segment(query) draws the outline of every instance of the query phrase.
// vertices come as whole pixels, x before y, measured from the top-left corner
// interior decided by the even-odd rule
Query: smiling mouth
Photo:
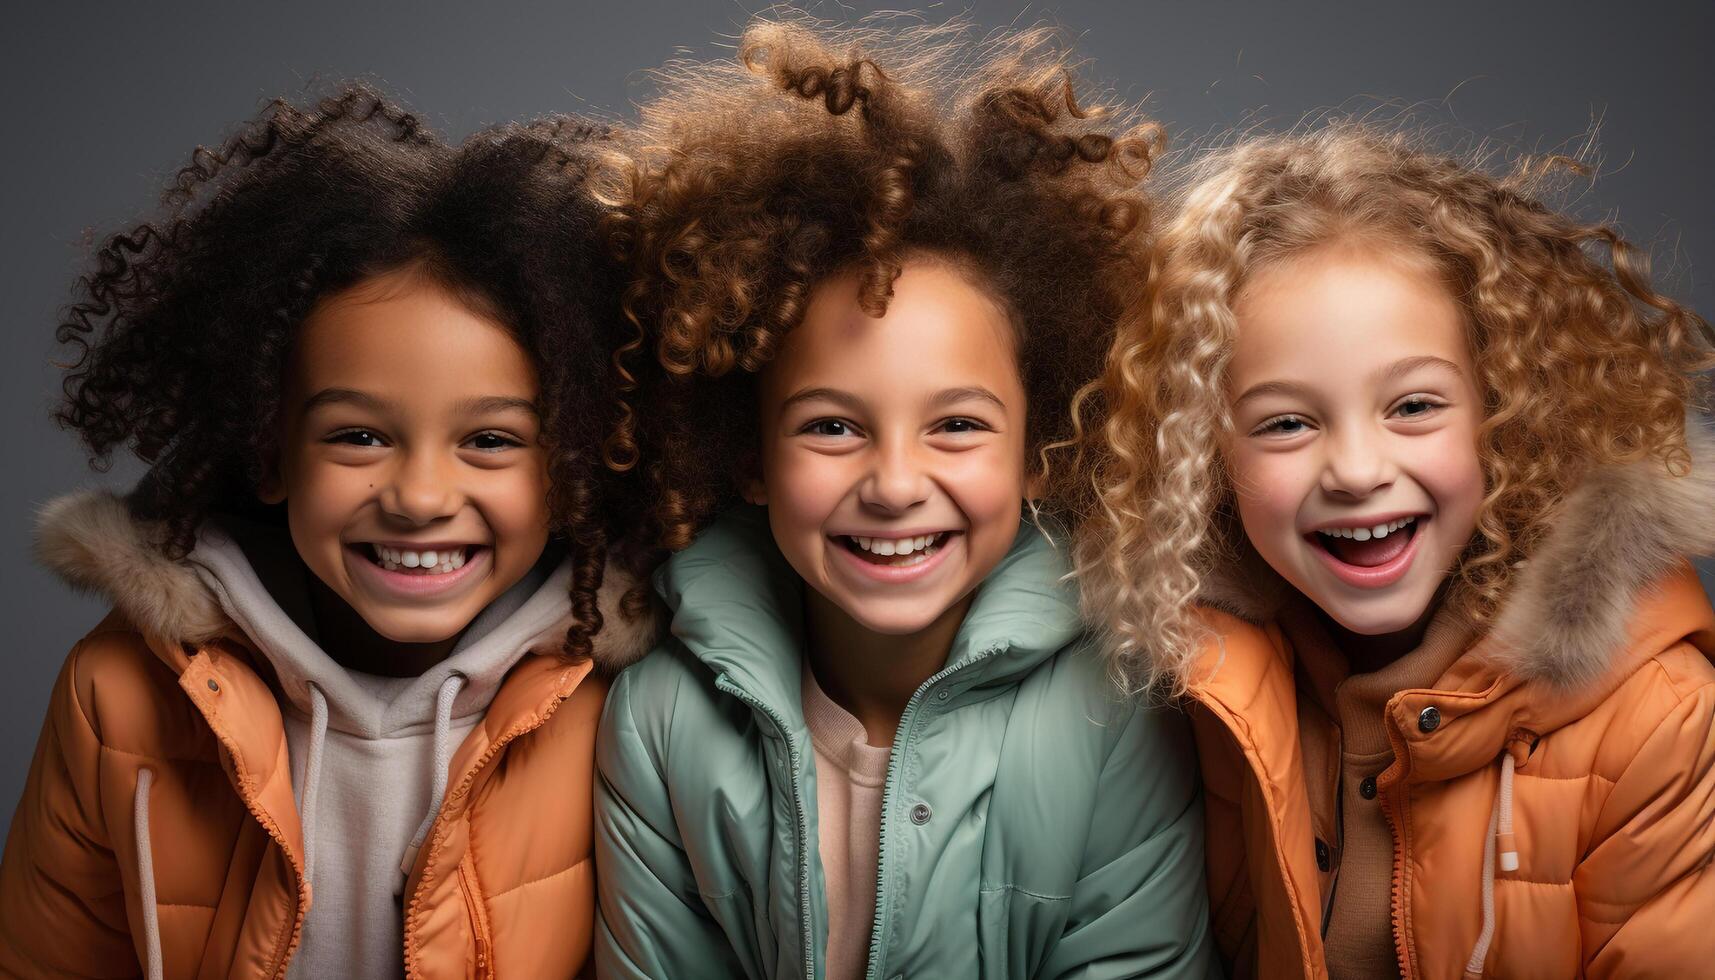
[[[889,538],[843,535],[832,536],[847,550],[867,563],[885,567],[909,567],[930,560],[957,531],[944,531],[933,534],[906,538]]]
[[[374,565],[388,571],[406,575],[429,576],[449,574],[461,568],[483,548],[479,545],[464,545],[451,548],[412,550],[365,543],[354,548]]]
[[[1410,545],[1421,525],[1429,520],[1427,514],[1404,518],[1371,527],[1330,528],[1305,535],[1306,539],[1324,550],[1336,560],[1345,564],[1362,568],[1372,568],[1387,564],[1400,556]]]

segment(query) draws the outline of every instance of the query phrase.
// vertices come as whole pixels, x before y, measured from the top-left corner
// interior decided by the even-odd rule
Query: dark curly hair
[[[367,86],[350,83],[307,109],[277,99],[217,149],[199,147],[166,191],[163,216],[106,240],[55,335],[75,350],[56,419],[79,433],[99,467],[123,444],[150,466],[127,502],[135,516],[159,523],[164,552],[180,557],[192,547],[197,527],[215,511],[279,520],[256,496],[264,462],[277,446],[288,355],[303,320],[319,300],[374,275],[412,265],[508,328],[535,365],[551,482],[552,523],[574,554],[573,603],[577,624],[567,636],[567,653],[586,657],[602,619],[595,602],[610,548],[636,520],[623,520],[621,478],[602,465],[598,448],[616,421],[607,357],[623,331],[617,273],[600,242],[601,212],[585,183],[593,148],[606,131],[573,117],[555,118],[483,131],[456,148],[424,129],[417,118]]]
[[[678,65],[659,73],[660,90],[604,169],[603,192],[616,207],[610,229],[632,272],[625,303],[638,335],[614,360],[629,395],[608,453],[610,465],[646,471],[659,547],[684,547],[711,516],[736,498],[735,462],[756,455],[755,377],[804,313],[814,287],[832,275],[856,270],[863,310],[882,316],[903,262],[917,254],[947,261],[1002,302],[1017,333],[1019,366],[1028,399],[1027,446],[1048,507],[1063,499],[1043,451],[1072,435],[1068,407],[1080,385],[1097,374],[1117,321],[1135,308],[1147,274],[1148,204],[1139,187],[1158,150],[1158,130],[1122,108],[1087,108],[1080,102],[1067,55],[1049,30],[1009,32],[973,43],[963,24],[904,27],[873,21],[843,30],[795,17],[753,22],[744,34],[738,59]]]

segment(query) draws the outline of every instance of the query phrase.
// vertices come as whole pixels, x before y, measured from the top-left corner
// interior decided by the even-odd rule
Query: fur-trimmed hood
[[[74,588],[106,597],[142,634],[173,646],[203,644],[222,637],[242,639],[242,635],[190,561],[171,559],[160,550],[158,529],[132,516],[123,498],[107,490],[86,490],[66,494],[45,504],[38,516],[35,552],[38,560]],[[605,624],[594,640],[596,665],[606,672],[615,672],[647,653],[657,637],[657,618],[650,612],[633,621],[620,611],[621,599],[635,582],[629,574],[610,564],[597,598]],[[553,654],[552,638],[563,635],[568,619],[531,652]]]
[[[1687,417],[1686,440],[1692,461],[1689,473],[1673,477],[1655,460],[1598,469],[1568,496],[1554,528],[1519,573],[1484,646],[1491,661],[1523,681],[1545,682],[1563,690],[1584,686],[1609,673],[1624,655],[1627,633],[1642,596],[1688,556],[1715,555],[1715,434],[1697,417]],[[1272,619],[1289,587],[1247,546],[1243,558],[1209,577],[1200,601],[1256,624]]]

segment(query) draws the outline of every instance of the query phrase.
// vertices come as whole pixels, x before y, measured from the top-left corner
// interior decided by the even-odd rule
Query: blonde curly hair
[[[1652,288],[1646,256],[1606,224],[1582,224],[1539,199],[1557,174],[1585,172],[1578,163],[1558,157],[1521,161],[1512,175],[1498,179],[1477,162],[1434,153],[1415,137],[1358,123],[1333,123],[1313,134],[1254,138],[1202,159],[1160,239],[1151,274],[1149,316],[1124,322],[1102,377],[1079,394],[1078,466],[1087,496],[1075,553],[1088,614],[1103,626],[1114,679],[1128,690],[1183,694],[1208,636],[1192,606],[1209,598],[1213,578],[1248,558],[1221,453],[1232,432],[1224,384],[1237,326],[1233,304],[1257,269],[1320,245],[1354,239],[1432,263],[1462,307],[1485,410],[1477,447],[1486,485],[1475,534],[1454,569],[1450,599],[1479,626],[1496,613],[1520,561],[1534,553],[1558,504],[1590,468],[1653,458],[1675,472],[1685,467],[1684,412],[1704,394],[1698,374],[1714,365],[1705,321]]]

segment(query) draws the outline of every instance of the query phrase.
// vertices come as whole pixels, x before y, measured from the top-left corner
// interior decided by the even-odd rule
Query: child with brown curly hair
[[[736,60],[684,66],[666,76],[611,174],[633,275],[627,302],[642,335],[620,359],[637,389],[611,453],[620,465],[641,460],[656,499],[659,541],[674,552],[656,579],[674,636],[616,679],[598,738],[598,967],[606,977],[1202,977],[1214,970],[1201,878],[1201,816],[1188,733],[1174,714],[1115,699],[1086,640],[1062,554],[1024,510],[1055,514],[1064,495],[1039,464],[1043,447],[1070,436],[1069,399],[1090,376],[1146,270],[1146,206],[1137,186],[1151,159],[1153,131],[1082,106],[1063,55],[1042,33],[1004,35],[976,47],[943,29],[836,31],[798,20],[752,24]]]
[[[1205,160],[1160,243],[1150,322],[1121,330],[1096,401],[1105,411],[1088,447],[1095,502],[1077,551],[1087,601],[1109,628],[1108,650],[1124,680],[1184,695],[1194,722],[1208,802],[1209,883],[1221,953],[1235,976],[1442,977],[1693,976],[1715,962],[1715,664],[1715,616],[1687,556],[1715,549],[1715,459],[1696,415],[1711,357],[1706,323],[1651,288],[1643,259],[1609,227],[1583,224],[1546,206],[1531,188],[1553,169],[1529,164],[1509,179],[1354,123],[1308,135],[1250,139]]]
[[[110,596],[116,608],[66,659],[0,866],[0,974],[27,976],[251,977],[572,975],[588,961],[594,910],[590,830],[594,731],[606,684],[591,674],[591,657],[646,642],[610,601],[627,583],[604,578],[609,546],[623,545],[625,500],[599,456],[616,395],[597,350],[614,348],[620,296],[597,235],[600,210],[584,182],[596,130],[571,118],[486,131],[453,149],[376,93],[351,86],[306,110],[278,101],[218,150],[198,149],[170,189],[164,217],[108,240],[58,336],[79,350],[58,418],[81,434],[98,461],[126,445],[150,467],[128,498],[85,492],[50,503],[41,520],[39,554],[72,583]]]

